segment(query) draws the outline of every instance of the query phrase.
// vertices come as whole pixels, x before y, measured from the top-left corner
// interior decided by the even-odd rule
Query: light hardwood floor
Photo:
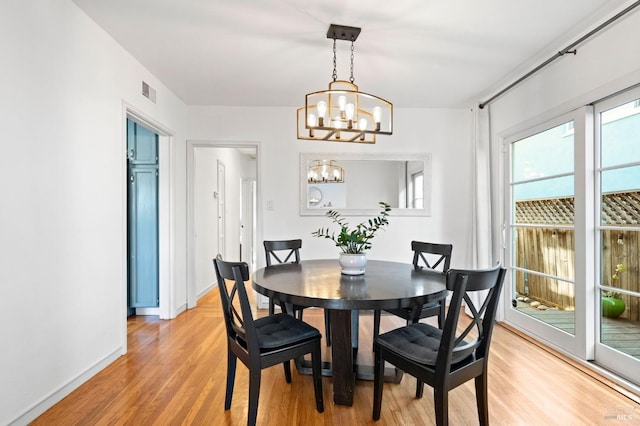
[[[246,425],[248,381],[247,369],[239,362],[231,411],[224,412],[224,400],[226,369],[226,340],[218,293],[215,288],[198,302],[198,306],[167,322],[153,317],[133,317],[128,324],[128,354],[120,358],[34,421],[36,425]],[[502,326],[495,329],[489,361],[489,410],[491,425],[640,425],[640,405],[557,356]],[[294,374],[292,384],[286,384],[281,365],[263,371],[257,424],[278,426],[291,425],[429,425],[435,423],[431,390],[427,387],[421,400],[414,399],[415,379],[405,375],[400,385],[385,384],[381,419],[378,423],[371,421],[372,401],[372,382],[357,381],[353,407],[333,406],[331,380],[326,376],[323,381],[325,412],[319,414],[315,409],[311,377]],[[469,382],[450,392],[450,421],[452,425],[478,425],[473,384]],[[372,316],[362,313],[360,323],[360,339],[359,362],[372,362],[371,343]],[[323,331],[323,310],[307,309],[304,314],[305,320]],[[401,325],[402,321],[392,316],[382,316],[382,332]],[[330,354],[325,346],[323,357],[329,360]]]

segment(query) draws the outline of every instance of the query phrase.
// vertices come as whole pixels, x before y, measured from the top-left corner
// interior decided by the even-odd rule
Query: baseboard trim
[[[204,296],[210,291],[214,288],[217,287],[217,284],[211,284],[196,295],[196,300],[199,300]]]
[[[159,316],[160,309],[157,307],[154,307],[150,308],[136,308],[135,311],[135,315],[146,316]]]
[[[186,303],[177,307],[176,312],[176,316],[175,314],[174,318],[181,314],[182,313],[187,310],[187,305]]]
[[[87,381],[120,357],[122,353],[122,347],[120,347],[79,375],[44,398],[39,402],[36,403],[24,413],[8,424],[12,426],[23,426],[27,425]]]

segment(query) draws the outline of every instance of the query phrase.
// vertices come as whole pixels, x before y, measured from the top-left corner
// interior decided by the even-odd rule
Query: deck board
[[[619,318],[608,318],[604,317],[601,322],[601,342],[606,345],[625,353],[636,358],[640,358],[640,322]],[[570,310],[561,310],[554,308],[543,310],[536,309],[523,302],[518,301],[517,310],[552,326],[571,334],[575,334],[575,318],[574,311]]]

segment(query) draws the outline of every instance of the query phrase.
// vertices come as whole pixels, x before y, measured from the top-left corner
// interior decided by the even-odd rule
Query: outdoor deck
[[[605,318],[602,318],[602,343],[636,358],[640,359],[640,322],[616,318]],[[574,310],[569,310],[549,309],[542,311],[531,307],[526,303],[518,302],[517,310],[537,319],[574,335],[575,329]]]

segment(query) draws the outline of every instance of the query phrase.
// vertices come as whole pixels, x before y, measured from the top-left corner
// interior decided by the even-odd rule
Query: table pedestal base
[[[374,368],[370,365],[361,365],[356,363],[358,347],[357,339],[353,339],[353,334],[357,335],[357,311],[341,310],[329,310],[332,341],[331,349],[332,362],[322,362],[322,375],[333,377],[333,395],[335,405],[353,406],[353,395],[356,379],[365,380],[374,380]],[[385,381],[399,384],[404,373],[394,367],[386,367],[385,372]],[[302,374],[311,374],[311,362],[306,360],[296,362],[297,371]],[[352,312],[355,312],[355,321],[352,325]]]

